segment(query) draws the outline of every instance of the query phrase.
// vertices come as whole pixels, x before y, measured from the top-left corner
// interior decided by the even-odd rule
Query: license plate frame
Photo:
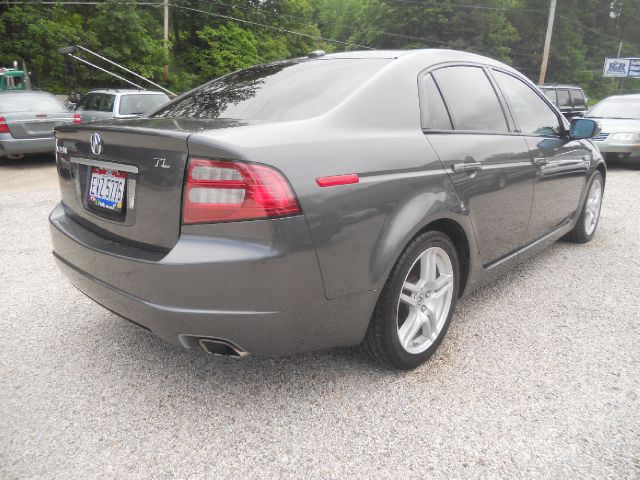
[[[104,216],[119,221],[123,221],[126,213],[127,186],[128,180],[127,172],[122,170],[112,169],[95,166],[91,166],[89,173],[85,197],[87,208]]]

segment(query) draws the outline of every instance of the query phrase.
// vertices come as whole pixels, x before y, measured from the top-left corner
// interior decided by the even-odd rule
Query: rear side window
[[[505,116],[494,89],[482,68],[469,66],[455,66],[442,68],[435,71],[433,75],[443,95],[453,123],[453,127],[457,130],[462,130],[496,132],[508,132]]]
[[[321,59],[319,60],[295,60],[266,65],[262,65],[235,72],[205,84],[179,98],[152,114],[152,117],[185,117],[190,118],[282,121],[309,118],[325,113],[345,99],[392,60],[386,59]]]
[[[129,94],[127,95],[123,95],[120,100],[119,111],[119,115],[139,115],[156,108],[168,102],[169,100],[168,96],[164,94]]]
[[[493,70],[494,78],[507,99],[510,107],[521,132],[526,135],[545,136],[557,136],[560,132],[560,124],[556,115],[550,106],[546,104],[542,98],[529,86],[519,79],[511,75],[498,71]]]
[[[103,112],[112,112],[114,104],[115,99],[115,95],[102,94],[104,95],[100,95],[98,106],[97,110]]]
[[[586,103],[583,91],[579,90],[573,90],[569,93],[571,93],[572,102],[574,107],[581,108],[586,108]]]
[[[77,111],[93,111],[97,110],[100,98],[100,95],[96,94],[86,94],[81,100],[78,104],[76,108]]]
[[[571,101],[569,93],[569,91],[565,89],[559,89],[557,95],[558,93],[558,101],[557,105],[560,107],[571,107]]]
[[[89,93],[79,103],[76,108],[77,111],[89,111],[112,112],[115,99],[114,95],[98,93]]]
[[[557,105],[557,97],[556,90],[554,89],[542,89],[542,92],[548,97],[550,101],[556,105]]]
[[[422,85],[421,112],[423,128],[434,130],[452,130],[451,122],[445,105],[439,90],[430,74],[426,74],[422,80]]]

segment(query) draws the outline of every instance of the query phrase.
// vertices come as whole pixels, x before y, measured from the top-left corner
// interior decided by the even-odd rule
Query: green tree
[[[196,64],[199,69],[199,79],[203,81],[240,69],[257,64],[259,60],[256,37],[250,32],[241,28],[234,23],[230,23],[214,29],[208,26],[198,32],[198,36],[209,48],[198,51]]]

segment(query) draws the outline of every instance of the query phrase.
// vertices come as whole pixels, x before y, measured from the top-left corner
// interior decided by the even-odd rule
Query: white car
[[[597,121],[601,131],[593,140],[607,161],[616,160],[632,162],[640,168],[640,94],[610,96],[597,104],[587,113],[586,117]]]
[[[95,90],[88,93],[82,98],[75,108],[74,123],[83,123],[114,118],[132,118],[137,117],[166,103],[171,99],[163,92],[129,89],[106,89],[104,90]]]

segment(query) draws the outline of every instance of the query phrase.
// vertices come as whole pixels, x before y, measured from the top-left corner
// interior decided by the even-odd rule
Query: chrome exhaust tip
[[[206,353],[212,355],[238,358],[242,358],[250,354],[249,353],[231,341],[219,338],[209,337],[203,337],[192,335],[182,334],[178,336],[181,343],[185,348],[191,349],[199,347],[201,349]]]
[[[202,349],[209,354],[221,356],[227,356],[241,358],[247,356],[248,352],[244,351],[239,347],[231,342],[219,339],[200,338],[198,342]]]

